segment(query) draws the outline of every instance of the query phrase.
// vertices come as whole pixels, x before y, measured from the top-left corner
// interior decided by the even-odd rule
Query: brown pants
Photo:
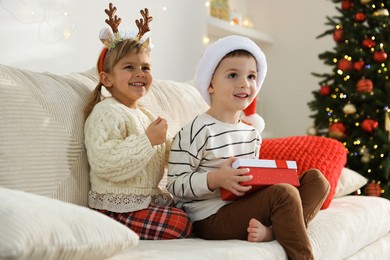
[[[314,259],[310,242],[307,233],[307,225],[316,215],[319,211],[330,190],[330,186],[328,182],[321,172],[315,169],[311,169],[300,175],[300,187],[297,188],[288,184],[278,184],[265,188],[243,197],[223,207],[215,214],[205,219],[193,223],[193,230],[196,235],[202,238],[212,240],[236,239],[247,240],[247,229],[249,221],[253,217],[266,226],[272,226],[273,234],[277,241],[282,245],[290,259],[296,260]]]

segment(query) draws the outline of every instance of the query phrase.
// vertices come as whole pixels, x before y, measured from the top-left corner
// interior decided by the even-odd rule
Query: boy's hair
[[[104,55],[103,61],[100,54],[97,64],[97,70],[99,74],[102,70],[107,73],[111,73],[113,68],[122,58],[131,53],[134,54],[145,53],[149,54],[150,50],[149,43],[145,42],[141,43],[140,41],[129,39],[117,43],[115,47],[116,48],[103,50],[107,52]],[[101,92],[103,84],[99,79],[99,82],[90,96],[84,109],[84,113],[85,119],[89,116],[93,109],[95,105],[105,98],[104,97]],[[103,62],[102,67],[101,62]]]
[[[216,67],[215,70],[217,69],[222,61],[227,58],[244,57],[251,57],[255,59],[256,61],[256,58],[248,51],[241,49],[237,50],[234,50],[226,54],[220,61]],[[215,71],[214,72],[215,74]]]

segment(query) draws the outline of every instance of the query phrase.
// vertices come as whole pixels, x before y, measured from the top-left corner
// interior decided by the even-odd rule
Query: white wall
[[[152,54],[152,63],[154,76],[161,79],[186,80],[192,78],[196,64],[203,49],[202,41],[206,28],[203,16],[198,15],[207,12],[203,0],[188,0],[184,1],[172,0],[162,0],[122,1],[118,0],[108,1],[84,0],[80,1],[70,0],[31,0],[27,1],[13,0],[0,0],[0,32],[1,36],[0,47],[0,63],[40,71],[49,71],[57,73],[66,73],[83,71],[95,66],[99,53],[103,46],[98,37],[100,29],[109,26],[104,22],[107,17],[104,11],[111,1],[118,8],[117,15],[123,19],[120,28],[136,32],[135,20],[140,18],[139,10],[147,7],[153,17],[151,24],[152,40],[154,47]],[[20,2],[30,3],[39,16],[42,6],[49,9],[49,11],[62,9],[68,11],[69,15],[75,21],[75,28],[69,40],[54,44],[46,44],[41,42],[38,34],[40,30],[40,23],[27,24],[19,21],[2,7],[5,7],[12,11],[23,8]],[[51,5],[54,2],[66,2],[65,8]],[[194,24],[202,24],[202,26],[194,26]]]
[[[318,79],[311,76],[311,72],[328,72],[329,68],[323,65],[318,58],[318,54],[333,47],[334,44],[330,36],[317,41],[316,36],[328,29],[325,25],[327,15],[333,15],[335,11],[333,2],[325,0],[315,1],[231,0],[234,7],[241,8],[251,16],[255,23],[256,28],[269,34],[275,39],[275,43],[260,45],[267,57],[269,70],[266,80],[260,93],[259,111],[266,120],[266,136],[276,137],[306,134],[306,130],[312,123],[307,103],[313,99],[311,91],[318,88]],[[98,37],[100,29],[107,26],[104,21],[106,17],[104,11],[110,1],[82,0],[34,0],[27,1],[13,0],[0,0],[0,63],[40,71],[49,71],[57,73],[66,73],[83,71],[95,66],[96,60],[102,47]],[[142,0],[134,1],[112,0],[118,8],[117,14],[123,19],[120,28],[135,30],[134,19],[139,19],[139,10],[148,7],[154,19],[151,24],[154,47],[152,54],[153,73],[156,79],[187,80],[192,78],[197,63],[204,48],[202,41],[206,31],[205,11],[204,0]],[[69,41],[53,44],[43,44],[38,37],[39,24],[26,24],[19,21],[2,7],[20,2],[29,2],[37,6],[43,3],[49,8],[49,16],[58,8],[53,3],[66,2],[66,9],[75,22],[75,28]],[[164,12],[163,7],[168,8]]]
[[[317,1],[304,0],[295,1],[249,0],[251,6],[255,6],[259,8],[247,8],[259,29],[271,35],[276,41],[272,44],[263,45],[262,47],[267,57],[268,65],[268,74],[260,94],[260,103],[258,107],[266,122],[266,134],[276,137],[299,135],[305,135],[307,128],[313,124],[313,120],[308,116],[312,113],[306,104],[313,99],[312,91],[319,88],[318,83],[320,79],[312,76],[310,72],[330,72],[330,67],[326,66],[318,59],[318,55],[324,51],[333,48],[334,44],[332,36],[318,39],[315,38],[329,28],[325,25],[326,17],[336,14],[335,5],[330,1],[323,0]]]

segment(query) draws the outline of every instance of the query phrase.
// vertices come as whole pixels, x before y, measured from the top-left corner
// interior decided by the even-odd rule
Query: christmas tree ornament
[[[353,63],[350,59],[344,58],[343,58],[338,61],[338,69],[344,72],[349,70],[352,69]]]
[[[362,46],[366,47],[367,48],[371,48],[375,46],[376,44],[377,43],[373,40],[369,38],[365,38],[362,42]]]
[[[370,133],[374,132],[374,131],[378,126],[378,122],[376,120],[370,119],[367,119],[363,120],[361,124],[361,128],[366,132]]]
[[[368,4],[373,0],[360,0],[360,3],[364,5],[367,4]]]
[[[320,89],[320,94],[325,97],[330,95],[331,91],[331,89],[329,85],[322,85]]]
[[[388,133],[388,139],[390,142],[390,112],[386,112],[388,113],[385,113],[385,129]]]
[[[379,183],[376,183],[374,180],[366,185],[364,189],[364,193],[369,196],[375,196],[380,197],[382,193],[382,189]]]
[[[335,42],[342,42],[343,40],[343,34],[344,32],[342,28],[337,28],[339,29],[335,29],[333,33],[333,38]]]
[[[384,9],[379,9],[375,12],[374,13],[375,16],[389,16],[389,11],[387,9],[383,8]]]
[[[369,79],[368,79],[363,78],[358,81],[356,86],[356,90],[361,93],[368,93],[372,91],[373,89],[373,82]]]
[[[341,6],[343,10],[349,10],[353,7],[353,3],[349,0],[342,0]]]
[[[375,51],[373,55],[373,59],[377,62],[382,63],[386,61],[387,59],[387,53],[383,50],[377,50],[379,51]]]
[[[364,61],[360,60],[361,61],[357,61],[353,63],[353,69],[354,69],[360,72],[364,66],[365,65]]]
[[[328,132],[330,137],[337,139],[341,139],[345,134],[346,128],[344,124],[340,122],[336,122],[338,123],[333,123],[329,128],[329,132]]]
[[[317,134],[317,129],[314,127],[311,127],[307,128],[307,132],[306,130],[307,135],[312,136],[316,136]]]
[[[356,113],[356,109],[355,105],[349,103],[347,104],[343,107],[343,110],[344,114],[348,115]]]
[[[359,12],[355,14],[355,21],[358,22],[364,22],[366,19],[366,14],[362,12]]]
[[[366,152],[362,155],[361,160],[361,162],[366,164],[370,162],[370,154],[367,152]]]

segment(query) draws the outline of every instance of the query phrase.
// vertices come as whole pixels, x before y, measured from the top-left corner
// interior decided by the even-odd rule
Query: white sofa
[[[83,121],[82,108],[87,96],[97,83],[95,70],[67,75],[36,72],[0,65],[0,252],[0,259],[169,259],[288,259],[279,242],[253,243],[238,240],[218,241],[208,241],[196,238],[164,241],[141,241],[132,231],[111,219],[86,207],[89,185],[88,164],[83,141]],[[349,169],[343,168],[337,186],[335,196],[328,209],[322,210],[309,226],[308,230],[316,259],[390,259],[390,201],[383,198],[347,195],[365,184],[366,180]],[[194,88],[188,83],[156,79],[150,92],[141,102],[154,113],[167,117],[172,135],[184,124],[190,121],[195,115],[204,111],[208,107]]]

